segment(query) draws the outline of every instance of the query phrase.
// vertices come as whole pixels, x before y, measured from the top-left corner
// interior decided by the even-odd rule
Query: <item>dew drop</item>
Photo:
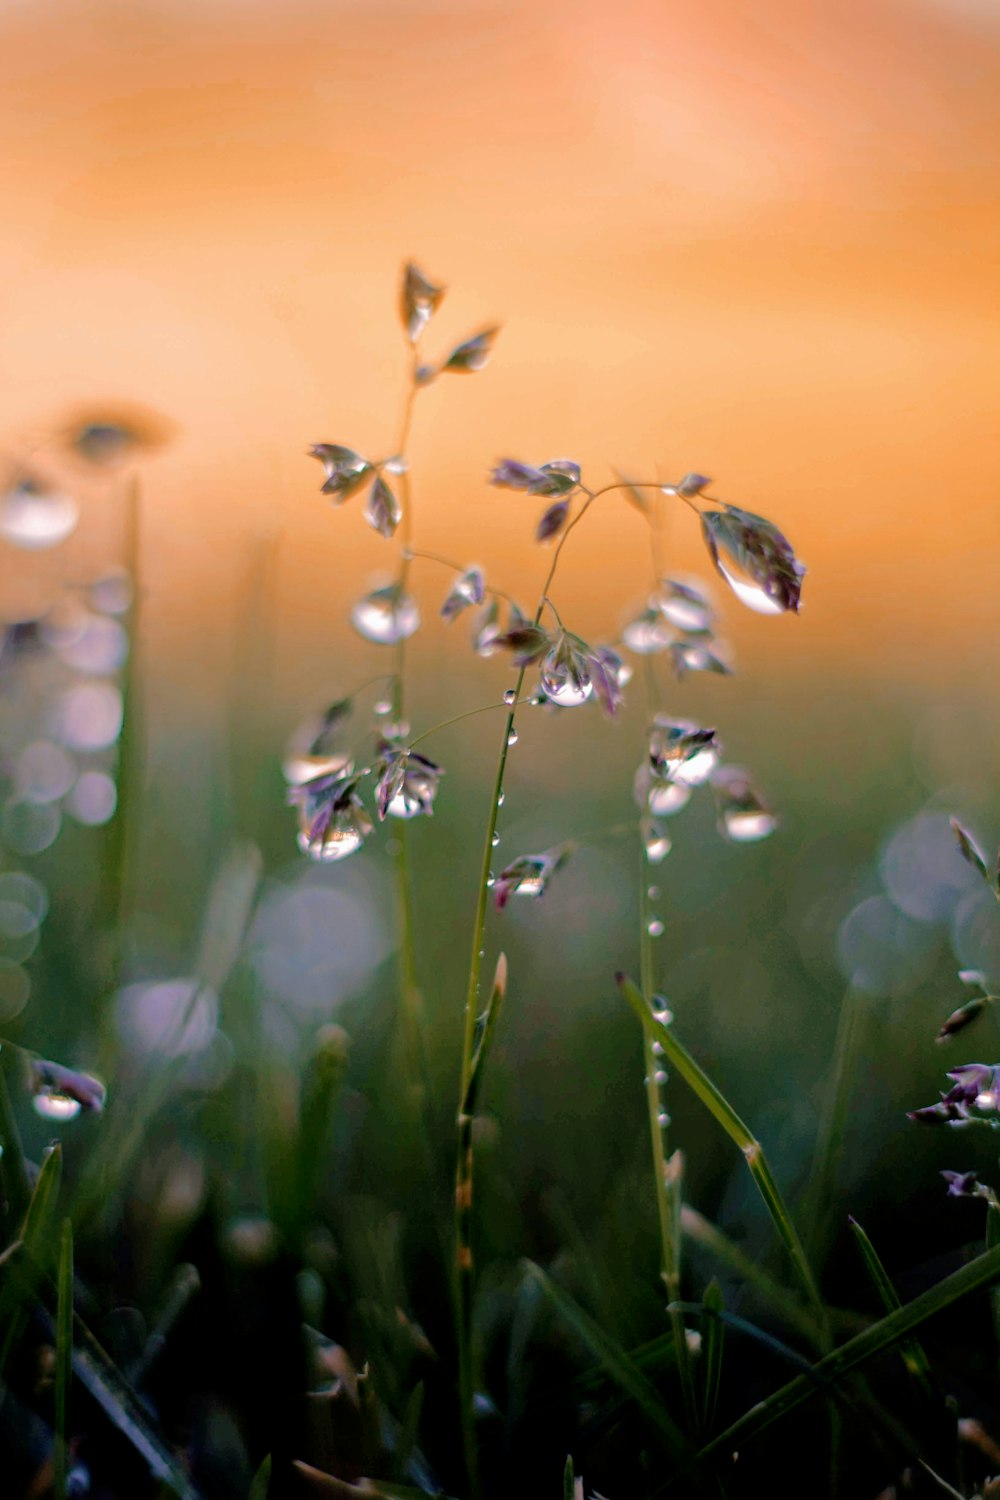
[[[654,1075],[654,1081],[660,1086],[665,1085],[668,1081],[668,1075],[664,1069],[657,1069]]]
[[[496,804],[498,808],[504,804],[505,796],[504,790],[501,790],[498,795]]]
[[[503,695],[503,701],[506,705],[511,706],[516,702],[516,690],[512,689],[507,689]]]
[[[652,785],[648,793],[647,804],[650,812],[656,817],[669,816],[682,810],[690,800],[691,790],[689,785],[676,781]]]
[[[660,937],[664,931],[664,924],[659,918],[651,918],[647,924],[647,930],[650,936],[654,938]]]
[[[777,818],[771,813],[765,810],[750,811],[728,810],[722,816],[723,827],[726,837],[735,842],[755,842],[767,837],[774,832],[777,826]]]
[[[515,745],[518,741],[519,736],[518,732],[515,728],[511,728],[507,736],[507,743],[509,747]]]
[[[57,1091],[42,1090],[34,1095],[32,1102],[35,1112],[44,1118],[57,1121],[65,1121],[72,1120],[81,1113],[82,1107],[80,1101]]]
[[[412,635],[419,628],[420,620],[418,607],[411,596],[390,587],[375,591],[358,601],[351,610],[350,619],[355,629],[367,640],[381,644],[393,644]]]
[[[379,698],[373,706],[373,713],[378,717],[385,717],[392,713],[393,705],[391,698]]]
[[[761,586],[740,576],[720,559],[716,564],[720,572],[738,598],[750,609],[761,614],[780,614],[784,612],[782,604],[770,596]]]
[[[683,596],[679,593],[670,595],[660,601],[660,609],[665,618],[679,630],[695,633],[704,631],[710,628],[713,615],[706,602]]]
[[[347,857],[357,851],[363,843],[362,835],[353,827],[338,829],[331,826],[323,838],[311,841],[303,831],[297,835],[297,843],[299,850],[317,862],[333,862]]]
[[[409,794],[404,785],[389,801],[386,808],[387,815],[406,820],[410,819],[422,813],[424,809],[421,801]]]
[[[492,836],[491,843],[492,847],[497,847],[500,842],[500,837],[499,833],[495,832]]]
[[[676,782],[689,787],[701,785],[709,778],[719,761],[719,749],[713,745],[708,746],[678,764],[673,771],[673,778]]]
[[[8,491],[0,500],[0,536],[12,544],[25,550],[41,550],[57,545],[71,535],[79,522],[80,510],[78,504],[70,495],[43,490],[28,479]]]
[[[622,640],[627,647],[637,654],[646,655],[664,651],[669,644],[670,634],[664,621],[651,611],[626,624],[622,632]]]
[[[662,1128],[667,1128],[671,1122],[670,1115],[664,1111],[660,1111],[657,1117],[657,1123]]]
[[[593,689],[590,680],[575,679],[573,674],[568,674],[563,681],[555,674],[542,673],[542,684],[545,698],[556,706],[564,708],[583,705],[592,695]]]
[[[661,831],[648,835],[645,841],[645,852],[647,860],[650,864],[656,865],[662,862],[670,852],[672,845],[670,838]],[[651,890],[658,889],[651,886]]]
[[[658,1041],[654,1040],[651,1045],[651,1049],[654,1055],[658,1056],[662,1056],[664,1051],[662,1044]]]
[[[496,879],[494,872],[490,871],[486,883],[487,887],[491,888],[495,885]]]
[[[669,1026],[673,1021],[673,1012],[668,1008],[662,1008],[653,1011],[654,1020],[665,1026]],[[660,1044],[654,1043],[654,1050]]]

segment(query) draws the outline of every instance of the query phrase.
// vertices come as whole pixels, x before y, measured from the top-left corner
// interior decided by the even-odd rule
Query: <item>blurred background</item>
[[[773,840],[741,849],[719,840],[709,799],[699,798],[670,826],[675,848],[658,872],[656,971],[683,1037],[768,1142],[794,1198],[806,1179],[843,996],[851,988],[863,1027],[837,1196],[913,1277],[981,1232],[969,1204],[943,1210],[938,1167],[991,1166],[979,1140],[918,1134],[902,1111],[932,1101],[963,1044],[935,1050],[935,1028],[964,999],[959,967],[1000,980],[1000,912],[957,853],[946,820],[958,814],[988,850],[1000,836],[996,293],[1000,18],[985,0],[848,0],[836,6],[577,0],[384,0],[2,4],[0,449],[7,474],[0,518],[2,813],[0,1020],[7,1038],[135,1089],[164,1049],[182,1053],[181,1111],[139,1173],[104,1204],[131,1300],[154,1302],[204,1214],[221,1226],[272,1214],[264,1149],[243,1116],[264,1114],[279,1138],[285,1098],[331,1021],[352,1037],[338,1189],[395,1211],[407,1199],[410,1157],[385,1091],[395,1003],[395,919],[384,831],[346,864],[317,868],[296,853],[280,760],[296,724],[391,666],[347,621],[354,599],[392,574],[397,551],[363,524],[360,499],[331,510],[309,444],[335,441],[381,457],[394,450],[408,359],[396,308],[405,258],[449,288],[424,342],[432,355],[489,323],[503,326],[490,367],[420,394],[411,447],[415,545],[485,567],[488,579],[533,607],[550,555],[535,544],[536,502],[485,483],[498,458],[576,458],[593,486],[619,472],[669,482],[692,468],[714,476],[713,493],[776,521],[808,567],[801,615],[763,619],[712,585],[739,675],[673,681],[661,657],[652,666],[664,707],[717,727],[730,759],[749,766],[781,823]],[[586,838],[541,903],[517,902],[489,929],[487,964],[505,947],[513,980],[489,1094],[482,1235],[498,1257],[547,1253],[571,1216],[633,1225],[646,1151],[638,1042],[611,978],[638,965],[635,847],[591,834],[629,818],[648,709],[636,680],[623,717],[527,710],[511,762],[498,859]],[[452,1109],[464,967],[499,722],[484,714],[427,742],[447,770],[434,819],[413,825],[418,977],[426,996],[442,1124]],[[588,639],[612,640],[646,602],[651,568],[643,518],[613,496],[572,537],[556,589],[562,618]],[[413,574],[425,624],[407,653],[414,730],[499,698],[512,673],[436,616],[450,577],[429,563]],[[235,982],[189,1003],[214,879],[244,840],[262,850],[262,887]],[[756,1255],[768,1234],[713,1127],[678,1097],[676,1138],[689,1156],[690,1196]],[[135,669],[143,787],[132,791],[128,925],[110,939],[99,921],[115,839],[116,765],[126,661]],[[710,574],[695,519],[679,507],[664,542],[670,572]],[[65,1147],[82,1173],[97,1126],[83,1117]],[[52,1121],[26,1118],[26,1143],[37,1155]],[[969,1055],[996,1054],[989,1016]],[[105,423],[129,435],[104,444],[80,436]],[[639,1251],[655,1271],[651,1204]],[[138,611],[120,570],[134,563]]]

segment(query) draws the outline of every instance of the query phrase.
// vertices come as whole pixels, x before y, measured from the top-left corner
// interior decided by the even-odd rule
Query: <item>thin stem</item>
[[[491,867],[493,844],[503,792],[506,767],[527,667],[522,665],[515,685],[514,698],[505,721],[485,834],[472,938],[465,1004],[458,1114],[458,1158],[456,1170],[455,1234],[456,1254],[455,1268],[460,1408],[464,1452],[471,1493],[474,1497],[479,1493],[478,1466],[473,1414],[474,1381],[472,1364],[471,1331],[474,1263],[468,1231],[473,1187],[473,1166],[470,1137],[465,1116],[465,1106],[472,1072]],[[589,491],[586,500],[558,539],[539,598],[533,624],[539,623],[567,538],[583,518],[595,498]]]
[[[699,517],[703,514],[692,498],[683,494],[678,491],[654,482],[644,482],[638,483],[620,480],[589,493],[589,499],[593,500],[607,493],[623,489],[641,490],[646,489],[656,489],[663,495],[679,499]],[[718,504],[725,503],[714,500],[714,497],[702,496]]]
[[[475,709],[469,710],[440,722],[423,731],[409,742],[410,750],[432,735],[466,719],[499,709],[505,708],[510,711],[531,701],[528,699],[517,699],[511,704],[505,699],[499,704],[494,703],[481,706]]]
[[[565,630],[563,622],[558,610],[552,600],[546,594],[542,602],[547,605],[555,619],[560,630]]]
[[[436,563],[460,574],[466,571],[465,565],[458,563],[454,560],[437,553],[421,549],[409,548],[409,560],[422,560]],[[510,594],[501,588],[487,584],[486,593],[502,599],[512,605],[516,602]]]
[[[68,1403],[72,1377],[73,1341],[73,1234],[71,1220],[67,1217],[62,1221],[57,1276],[56,1358],[54,1390],[53,1500],[67,1500],[68,1460]]]
[[[674,1304],[679,1300],[681,1284],[680,1193],[680,1163],[669,1158],[668,1116],[662,1091],[667,1079],[662,1063],[662,1052],[651,1033],[644,1030],[643,1039],[646,1096],[660,1242],[661,1274],[668,1296],[668,1307],[683,1398],[689,1426],[697,1426],[697,1406],[683,1314]],[[638,851],[639,858],[640,968],[641,987],[646,1004],[653,1010],[655,982],[652,934],[650,928],[652,917],[648,883],[649,875],[641,836]]]

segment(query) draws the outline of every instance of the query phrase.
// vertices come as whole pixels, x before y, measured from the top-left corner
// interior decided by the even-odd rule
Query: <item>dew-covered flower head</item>
[[[297,809],[299,829],[297,841],[301,851],[318,861],[325,862],[337,861],[357,851],[375,827],[358,794],[358,786],[365,772],[356,775],[349,761],[343,768],[319,775],[289,788],[288,801]]]
[[[380,771],[376,785],[376,802],[379,818],[383,821],[387,815],[405,819],[420,815],[431,815],[443,769],[430,759],[411,749],[380,736],[377,746]]]

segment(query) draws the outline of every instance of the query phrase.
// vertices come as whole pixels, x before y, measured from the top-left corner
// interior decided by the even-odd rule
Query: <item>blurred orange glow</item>
[[[543,565],[531,542],[536,503],[483,484],[496,458],[573,456],[601,483],[613,467],[668,480],[693,467],[715,476],[718,494],[775,518],[810,568],[801,620],[738,620],[743,654],[780,652],[788,666],[911,674],[981,672],[998,643],[996,284],[1000,139],[1000,11],[978,0],[850,0],[824,5],[726,0],[537,0],[297,0],[8,3],[0,7],[5,86],[0,105],[2,443],[15,458],[81,403],[136,401],[176,421],[181,437],[148,467],[144,545],[146,632],[163,681],[209,692],[228,661],[237,595],[262,537],[277,549],[278,670],[306,631],[323,646],[338,639],[347,604],[395,550],[364,527],[356,504],[334,514],[318,494],[321,472],[304,450],[317,439],[391,452],[406,358],[394,311],[399,264],[410,255],[451,289],[426,339],[433,351],[495,319],[505,326],[493,364],[474,378],[444,378],[420,399],[413,447],[418,543],[485,566],[529,601]],[[614,633],[623,601],[646,591],[649,554],[637,516],[618,505],[580,531],[561,591],[579,629]],[[695,529],[682,513],[670,538],[680,570],[703,566]],[[37,566],[34,558],[5,553],[5,576]],[[443,598],[446,581],[435,571],[426,586]]]

